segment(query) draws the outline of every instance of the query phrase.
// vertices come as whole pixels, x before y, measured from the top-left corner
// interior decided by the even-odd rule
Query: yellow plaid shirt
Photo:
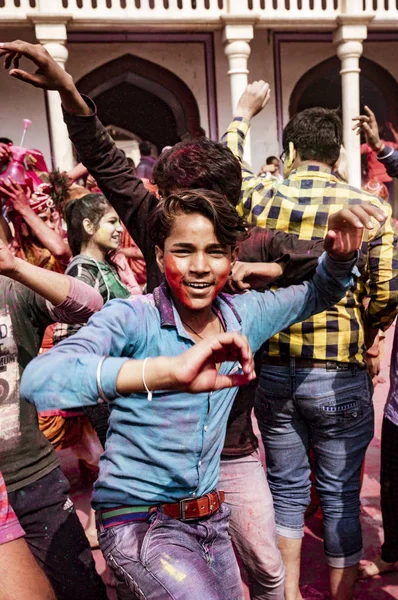
[[[397,277],[398,255],[395,246],[395,231],[391,218],[391,208],[388,203],[346,184],[328,168],[316,166],[303,166],[294,170],[284,182],[275,182],[256,176],[242,161],[245,138],[250,124],[247,120],[237,118],[231,123],[222,140],[242,163],[243,184],[238,211],[250,222],[259,226],[282,230],[297,235],[299,239],[310,240],[322,239],[326,236],[328,216],[348,204],[368,202],[382,209],[389,217],[381,227],[378,223],[373,230],[364,232],[361,249],[367,257],[366,266],[354,289],[334,307],[307,320],[279,333],[268,342],[265,351],[271,356],[291,356],[322,360],[362,363],[364,350],[364,310],[362,301],[365,296],[370,298],[366,316],[369,326],[385,330],[391,325],[397,312],[398,298],[398,281]]]

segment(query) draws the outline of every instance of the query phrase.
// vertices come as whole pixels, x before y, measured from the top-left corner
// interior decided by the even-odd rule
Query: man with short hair
[[[329,310],[279,333],[266,344],[255,409],[266,451],[268,479],[273,496],[280,547],[286,570],[285,599],[299,600],[300,553],[304,527],[304,513],[309,501],[310,479],[310,447],[315,455],[316,484],[324,516],[324,541],[330,576],[331,600],[351,600],[359,561],[362,557],[362,543],[359,513],[360,472],[367,447],[373,436],[372,384],[367,374],[364,357],[378,328],[385,330],[390,326],[397,312],[398,286],[396,275],[397,262],[390,208],[388,204],[343,182],[333,171],[338,162],[342,140],[342,124],[337,112],[321,108],[312,108],[299,113],[289,121],[283,132],[284,182],[276,184],[257,177],[242,163],[243,181],[239,212],[256,225],[296,233],[300,239],[313,240],[323,237],[328,216],[338,210],[364,202],[383,209],[388,216],[385,223],[364,234],[362,250],[367,257],[365,272],[343,300]],[[237,157],[242,161],[245,139],[252,118],[261,111],[269,94],[269,86],[264,82],[255,82],[248,86],[241,98],[224,140]],[[366,311],[362,301],[365,296],[371,297]]]

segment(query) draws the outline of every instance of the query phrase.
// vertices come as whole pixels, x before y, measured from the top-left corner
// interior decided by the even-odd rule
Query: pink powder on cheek
[[[219,274],[218,279],[218,281],[215,287],[213,295],[212,300],[214,300],[222,290],[224,287],[227,281],[231,268],[231,264],[228,264],[223,274]]]
[[[181,303],[190,308],[194,307],[193,306],[192,301],[189,295],[187,290],[182,286],[183,277],[182,273],[178,269],[174,258],[170,255],[164,258],[165,273],[166,279],[170,286],[173,292]]]

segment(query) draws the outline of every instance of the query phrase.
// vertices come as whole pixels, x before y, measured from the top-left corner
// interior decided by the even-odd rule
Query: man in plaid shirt
[[[362,542],[360,522],[360,473],[366,450],[373,436],[372,383],[366,369],[365,356],[378,330],[387,330],[397,313],[398,283],[396,276],[397,262],[390,205],[343,182],[332,169],[337,168],[342,140],[342,123],[335,111],[314,107],[299,113],[285,127],[283,137],[285,181],[278,182],[255,176],[248,166],[242,162],[243,182],[239,211],[253,224],[294,233],[301,239],[312,240],[325,237],[328,215],[349,205],[368,202],[381,208],[388,215],[383,226],[375,225],[371,231],[364,231],[362,249],[367,257],[366,267],[356,286],[334,308],[293,326],[273,337],[266,345],[255,405],[255,410],[266,451],[268,478],[274,502],[280,547],[286,568],[285,599],[300,600],[299,583],[301,546],[304,529],[304,512],[309,502],[310,482],[310,448],[314,451],[316,484],[324,516],[324,547],[330,574],[330,592],[332,600],[352,600],[358,562],[362,557]],[[237,107],[234,119],[223,138],[224,142],[241,161],[251,118],[265,106],[269,97],[269,86],[263,82],[255,82],[246,89]],[[370,298],[367,310],[363,306],[364,297]]]

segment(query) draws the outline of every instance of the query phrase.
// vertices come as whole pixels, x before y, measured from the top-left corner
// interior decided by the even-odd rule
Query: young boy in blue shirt
[[[100,546],[121,587],[127,587],[135,596],[150,599],[237,600],[243,597],[239,572],[228,534],[228,510],[223,503],[223,493],[216,489],[227,418],[239,385],[247,383],[255,377],[251,350],[256,351],[270,337],[280,330],[334,305],[350,288],[363,226],[371,227],[368,207],[358,207],[357,217],[350,215],[339,230],[330,230],[324,244],[329,254],[322,255],[315,275],[311,281],[274,292],[252,292],[231,296],[223,294],[222,290],[237,256],[236,243],[246,232],[242,218],[222,195],[204,190],[191,190],[172,195],[158,206],[150,223],[149,232],[155,244],[158,264],[166,280],[153,294],[110,302],[75,335],[32,362],[25,371],[21,389],[23,396],[41,410],[75,407],[109,400],[111,413],[105,450],[100,462],[100,472],[93,495],[93,505],[96,510]]]

